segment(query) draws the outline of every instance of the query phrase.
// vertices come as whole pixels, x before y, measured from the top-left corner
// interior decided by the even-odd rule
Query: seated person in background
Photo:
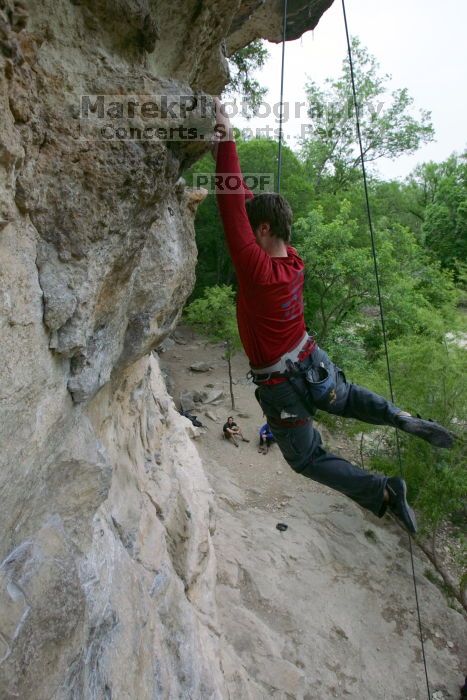
[[[269,447],[274,441],[274,437],[272,433],[268,423],[266,423],[259,429],[259,447],[258,452],[267,455]]]
[[[239,437],[242,441],[249,442],[249,440],[244,437],[240,429],[234,421],[232,416],[229,416],[226,423],[224,424],[223,429],[224,436],[232,441],[235,446],[238,447],[238,443],[237,438]]]

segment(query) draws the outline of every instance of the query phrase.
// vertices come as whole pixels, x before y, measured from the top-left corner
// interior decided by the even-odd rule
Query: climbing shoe
[[[406,496],[406,484],[404,480],[398,477],[392,477],[387,480],[386,487],[389,494],[389,508],[402,523],[409,532],[413,534],[417,533],[417,527],[415,514],[408,504]]]
[[[396,416],[397,427],[406,432],[415,435],[420,438],[425,440],[436,447],[447,448],[452,447],[454,441],[451,433],[437,422],[430,420],[424,420],[419,416],[415,417],[410,415],[401,413]]]

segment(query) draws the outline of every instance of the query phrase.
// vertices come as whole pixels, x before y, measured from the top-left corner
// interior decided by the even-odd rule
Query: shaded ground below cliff
[[[241,352],[234,359],[236,410],[230,409],[227,369],[221,345],[208,343],[184,328],[177,329],[177,342],[161,355],[161,363],[168,376],[168,386],[178,406],[180,391],[206,392],[223,388],[224,398],[216,405],[198,404],[194,411],[206,427],[196,442],[217,501],[217,525],[214,540],[218,565],[217,599],[222,647],[222,664],[231,699],[323,700],[345,697],[366,700],[417,700],[428,697],[422,660],[407,536],[388,518],[381,521],[338,494],[293,473],[274,446],[266,457],[258,453],[257,433],[263,419],[251,385],[244,379],[249,365]],[[433,700],[457,700],[463,677],[467,649],[464,617],[450,607],[438,589],[429,580],[431,566],[417,548],[415,565],[431,692]],[[222,439],[222,424],[232,413],[251,443],[240,443],[239,449]],[[325,444],[355,460],[359,447],[345,437],[333,436],[321,425]],[[189,370],[191,363],[205,361],[212,369],[202,373]],[[278,521],[289,525],[284,533],[275,529]]]

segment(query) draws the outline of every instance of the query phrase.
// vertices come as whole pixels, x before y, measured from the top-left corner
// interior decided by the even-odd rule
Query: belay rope
[[[354,74],[351,45],[348,27],[345,0],[342,0],[342,5],[348,51],[351,80],[356,122],[357,133],[360,152],[360,157],[367,213],[374,267],[384,347],[389,388],[392,403],[395,403],[394,396],[385,322],[379,277],[379,272],[374,231],[370,206],[367,180],[361,132],[357,97]],[[413,554],[412,538],[409,532],[409,546],[413,581],[418,623],[428,700],[431,698],[422,626]],[[400,475],[404,478],[398,431],[396,427],[396,445]]]
[[[280,96],[279,132],[278,151],[277,182],[277,192],[280,194],[282,167],[282,152],[283,130],[283,101],[284,79],[285,50],[287,18],[287,0],[283,0],[283,33],[282,46],[281,69]]]
[[[385,320],[381,292],[379,272],[373,223],[371,212],[360,124],[359,111],[355,81],[351,45],[348,27],[345,0],[342,0],[342,6],[346,37],[354,107],[362,173],[363,183],[374,268],[385,356],[389,389],[392,403],[395,403],[387,340]],[[287,19],[287,0],[283,0],[283,28],[280,94],[279,132],[277,178],[277,192],[280,194],[282,167],[283,115],[283,96],[285,64],[285,50]],[[428,700],[431,698],[420,610],[418,593],[416,581],[412,539],[408,532],[410,557],[418,623]],[[399,435],[396,427],[396,446],[400,473],[403,479],[404,473],[400,449]]]

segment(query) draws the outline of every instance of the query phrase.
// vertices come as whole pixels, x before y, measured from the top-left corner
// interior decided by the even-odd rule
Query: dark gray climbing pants
[[[382,516],[386,510],[383,500],[387,477],[365,471],[342,458],[326,452],[323,448],[320,434],[313,426],[312,416],[317,408],[333,414],[356,419],[378,425],[396,425],[395,416],[401,411],[382,397],[362,387],[347,382],[343,371],[332,363],[327,354],[317,347],[304,363],[305,367],[312,364],[324,366],[334,379],[335,388],[330,401],[314,404],[310,398],[306,380],[303,375],[295,378],[295,389],[288,381],[274,385],[260,384],[255,393],[285,459],[295,471],[346,495],[378,516]]]

